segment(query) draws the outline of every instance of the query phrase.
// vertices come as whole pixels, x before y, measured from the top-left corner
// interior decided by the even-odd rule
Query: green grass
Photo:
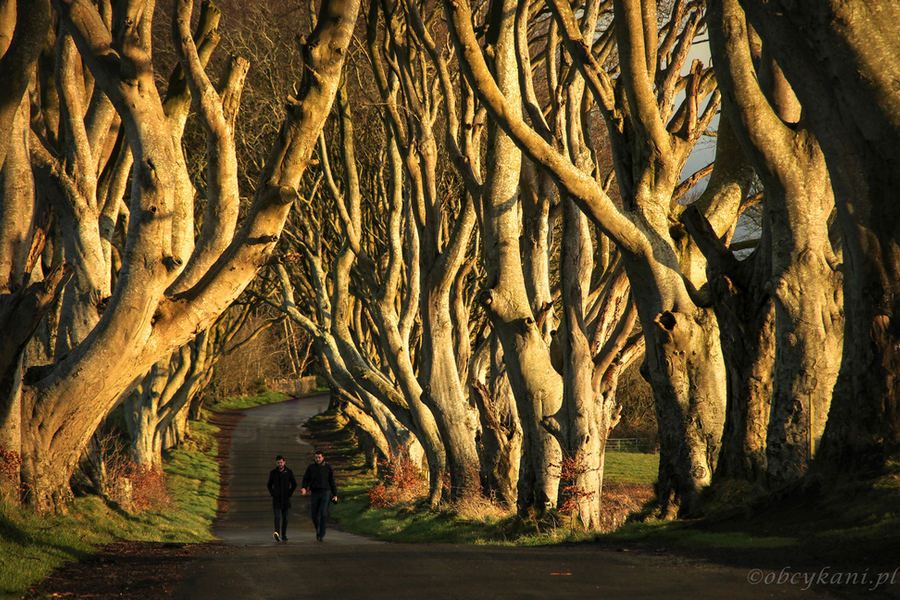
[[[98,497],[77,498],[67,508],[67,514],[38,515],[26,509],[0,502],[0,598],[19,598],[35,583],[46,577],[55,568],[67,562],[77,561],[91,555],[102,545],[123,540],[184,543],[202,543],[213,539],[211,531],[217,508],[219,493],[219,473],[215,459],[217,447],[214,435],[218,429],[205,421],[191,421],[187,441],[178,448],[166,453],[165,464],[169,487],[175,503],[175,508],[149,509],[136,514],[130,514]],[[246,408],[287,400],[289,396],[277,392],[266,391],[254,396],[231,397],[215,406],[213,410]]]
[[[459,544],[535,546],[571,542],[596,540],[597,533],[585,531],[572,524],[569,517],[552,511],[540,519],[527,519],[495,506],[480,498],[461,501],[459,506],[441,506],[433,508],[421,503],[380,508],[371,506],[365,492],[374,482],[374,478],[366,481],[361,478],[341,487],[341,503],[332,509],[332,513],[349,532],[394,542],[455,543]]]
[[[77,498],[67,508],[67,513],[42,516],[20,507],[0,503],[0,598],[21,597],[31,585],[44,578],[55,568],[65,563],[82,559],[95,552],[102,545],[122,540],[191,543],[205,542],[212,539],[211,528],[216,514],[219,492],[219,472],[214,458],[217,451],[214,435],[217,428],[204,421],[192,421],[187,441],[178,448],[167,453],[165,469],[176,508],[150,509],[132,515],[97,497]],[[217,405],[216,409],[240,409],[283,401],[290,397],[280,393],[267,391],[255,396],[232,397]]]
[[[784,550],[779,556],[789,556],[798,561],[802,556],[845,564],[856,557],[865,557],[875,565],[895,555],[897,534],[900,529],[900,461],[889,462],[883,474],[873,479],[848,478],[845,482],[823,481],[813,476],[775,494],[762,492],[745,482],[734,481],[721,482],[703,497],[705,519],[663,522],[652,520],[629,523],[616,531],[597,539],[618,543],[642,542],[693,549],[723,549],[739,552]]]
[[[886,556],[895,551],[896,532],[900,530],[900,464],[891,465],[886,475],[874,481],[852,483],[852,489],[833,489],[825,495],[813,490],[788,502],[763,495],[739,482],[720,486],[705,501],[711,518],[697,520],[661,521],[650,519],[628,523],[611,534],[596,534],[573,527],[567,516],[552,512],[540,520],[499,513],[483,501],[482,506],[432,508],[422,503],[379,508],[371,507],[366,492],[375,482],[374,475],[355,465],[347,470],[341,488],[341,502],[332,512],[346,530],[389,541],[519,545],[524,546],[555,544],[565,542],[598,542],[619,547],[628,545],[659,547],[686,552],[715,552],[736,556],[824,556],[832,552],[836,559],[846,556],[846,548],[864,548],[874,556]],[[659,455],[631,453],[610,453],[606,454],[605,482],[648,485],[656,483]],[[331,436],[338,449],[360,464],[359,443],[343,428],[339,415],[320,415],[306,424],[320,436]]]
[[[279,392],[270,391],[266,390],[256,395],[228,397],[225,400],[215,404],[213,410],[224,410],[229,409],[240,410],[253,407],[280,402],[290,399],[289,395]]]
[[[432,508],[424,504],[403,505],[380,508],[370,506],[364,491],[356,486],[343,486],[341,503],[332,509],[332,514],[348,530],[354,533],[393,542],[416,542],[485,545],[540,545],[585,539],[593,535],[565,527],[563,520],[554,521],[546,519],[539,523],[532,523],[483,503],[472,503],[461,515],[457,506]]]
[[[95,552],[98,547],[118,540],[132,540],[179,543],[200,543],[212,540],[211,527],[216,512],[219,490],[219,476],[215,461],[216,445],[212,436],[216,428],[206,423],[192,422],[188,442],[168,455],[168,462],[165,468],[175,504],[174,508],[149,509],[137,514],[130,514],[98,497],[77,498],[69,505],[67,514],[37,515],[29,510],[0,503],[0,598],[19,598],[35,583],[46,577],[55,568],[67,562],[78,561]]]
[[[512,545],[527,546],[575,542],[599,542],[618,545],[647,544],[686,551],[715,549],[761,555],[779,551],[793,557],[797,551],[865,547],[868,551],[886,556],[895,550],[896,531],[900,531],[900,463],[891,463],[887,474],[874,481],[849,483],[821,499],[813,489],[807,496],[758,508],[760,495],[739,482],[722,486],[705,499],[710,514],[717,515],[713,520],[662,522],[651,519],[627,524],[613,533],[600,535],[573,527],[567,516],[552,512],[540,519],[520,517],[500,509],[477,497],[452,506],[430,507],[421,502],[383,508],[371,508],[367,492],[377,481],[367,468],[362,448],[340,413],[324,413],[306,422],[319,441],[327,440],[329,458],[342,464],[338,473],[341,501],[331,512],[348,531],[390,541]],[[84,558],[104,544],[119,540],[135,540],[188,543],[209,541],[219,492],[214,425],[193,421],[187,443],[167,454],[168,481],[178,508],[129,514],[95,497],[75,500],[67,514],[41,516],[0,503],[0,598],[17,598],[59,564]],[[652,485],[656,480],[659,456],[635,453],[607,453],[604,479],[609,483]],[[270,392],[254,397],[230,398],[215,408],[243,408],[285,400],[287,395]]]
[[[312,417],[305,426],[315,433],[316,439],[329,441],[328,456],[333,460],[339,457],[347,465],[338,472],[341,503],[331,508],[331,514],[350,532],[389,541],[533,546],[595,539],[597,534],[572,527],[569,517],[553,512],[540,519],[525,519],[480,497],[461,500],[457,505],[432,508],[422,501],[383,508],[371,506],[366,492],[377,482],[374,474],[366,470],[364,456],[358,441],[345,426],[346,420],[338,413],[330,412]],[[656,480],[658,456],[633,453],[611,453],[607,455],[606,481],[650,485]]]
[[[764,536],[752,535],[743,531],[728,531],[718,532],[697,530],[696,523],[685,521],[667,521],[650,520],[642,522],[628,523],[616,531],[597,537],[607,542],[624,542],[651,541],[658,543],[674,544],[692,548],[755,549],[768,549],[788,547],[797,544],[797,538],[788,536]]]
[[[653,485],[657,479],[659,463],[659,455],[628,452],[606,452],[605,457],[604,480],[608,482],[614,482]]]

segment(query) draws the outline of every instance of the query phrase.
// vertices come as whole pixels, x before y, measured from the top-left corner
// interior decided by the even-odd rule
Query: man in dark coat
[[[290,498],[297,486],[297,483],[291,469],[286,467],[286,463],[282,455],[277,455],[276,460],[276,468],[270,472],[267,487],[272,498],[274,514],[274,532],[273,536],[276,541],[287,541],[286,530],[288,519],[288,513],[291,506]]]
[[[337,491],[332,468],[329,464],[324,462],[324,454],[320,451],[316,451],[314,457],[316,461],[307,468],[301,484],[301,492],[305,495],[308,490],[311,494],[311,511],[312,519],[316,532],[316,540],[322,542],[325,535],[329,503],[329,499],[333,502],[337,502]]]

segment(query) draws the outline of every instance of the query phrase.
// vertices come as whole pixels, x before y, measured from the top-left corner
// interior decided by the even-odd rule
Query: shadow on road
[[[724,567],[673,556],[649,556],[600,549],[589,545],[533,548],[381,543],[330,528],[325,543],[316,542],[308,513],[309,499],[295,495],[288,528],[289,543],[276,543],[272,537],[272,509],[265,485],[276,455],[283,454],[299,481],[312,456],[312,449],[300,439],[302,423],[327,408],[327,395],[249,409],[232,433],[227,511],[214,530],[223,543],[211,546],[211,552],[188,565],[183,583],[173,597],[180,600],[200,600],[230,598],[275,599],[322,598],[532,598],[665,598],[669,600],[708,598],[808,598],[812,592],[790,585],[751,585],[747,569]]]

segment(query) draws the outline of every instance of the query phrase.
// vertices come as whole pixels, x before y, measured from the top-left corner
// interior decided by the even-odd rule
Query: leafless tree
[[[841,232],[844,264],[843,293],[845,324],[842,361],[818,460],[827,473],[860,473],[880,469],[900,444],[900,415],[897,379],[897,342],[898,338],[897,293],[900,270],[896,249],[898,215],[896,197],[900,182],[900,143],[900,100],[896,91],[900,75],[898,21],[900,7],[888,0],[857,4],[801,2],[790,10],[781,10],[782,2],[766,3],[749,0],[741,2],[748,19],[784,73],[809,120],[829,170]]]
[[[182,156],[156,86],[151,44],[152,3],[139,1],[119,3],[111,11],[102,3],[100,12],[90,3],[73,0],[54,3],[65,30],[60,43],[64,60],[73,57],[68,35],[88,71],[82,79],[73,81],[76,102],[84,80],[107,96],[121,124],[133,161],[128,230],[112,294],[91,331],[49,367],[29,371],[21,390],[21,422],[22,478],[29,488],[28,501],[48,509],[65,497],[68,480],[92,431],[134,379],[212,324],[241,291],[272,252],[333,99],[359,7],[358,2],[324,2],[319,23],[302,47],[306,69],[287,108],[287,116],[260,176],[254,203],[229,244],[237,197],[235,172],[229,165],[230,126],[223,117],[222,98],[204,75],[197,46],[176,18],[174,26],[183,45],[185,74],[200,105],[200,115],[209,130],[211,189],[210,207],[195,244],[192,218],[186,222],[179,211],[194,201],[179,184]],[[60,114],[75,135],[91,121],[70,102]],[[91,148],[74,135],[66,139],[72,159],[92,164]],[[185,28],[192,3],[179,2],[176,12]],[[9,396],[3,398],[4,411],[17,400]],[[92,200],[97,196],[78,188],[79,196]],[[101,126],[98,139],[105,139],[106,130]],[[78,181],[77,186],[93,185],[91,181]],[[58,85],[71,80],[67,72]]]
[[[673,201],[684,164],[697,139],[714,115],[717,100],[710,72],[695,64],[686,79],[681,77],[681,69],[701,20],[700,6],[676,2],[659,29],[655,2],[615,1],[614,5],[615,35],[600,36],[594,44],[585,43],[573,10],[564,2],[550,5],[571,63],[585,81],[591,97],[605,117],[612,145],[616,175],[623,205],[620,209],[611,199],[598,175],[581,171],[574,160],[549,144],[534,125],[529,126],[487,65],[471,25],[471,12],[466,2],[445,2],[463,71],[495,119],[530,159],[540,165],[617,246],[630,280],[646,345],[645,372],[655,390],[661,438],[660,492],[664,513],[672,515],[682,505],[689,508],[696,491],[709,483],[717,459],[725,412],[725,380],[715,316],[694,294],[705,284],[701,258],[693,245],[668,224],[682,209]],[[741,198],[741,186],[724,185],[708,194],[702,206],[720,234],[730,232]],[[611,73],[602,67],[615,40],[619,69]],[[675,110],[676,90],[685,90],[685,101]],[[713,92],[712,102],[700,112],[701,100]],[[598,21],[608,26],[610,14]]]

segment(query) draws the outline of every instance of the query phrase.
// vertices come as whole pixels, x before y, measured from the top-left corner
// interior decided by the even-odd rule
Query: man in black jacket
[[[276,460],[276,468],[270,472],[267,487],[272,498],[274,514],[274,525],[275,529],[273,536],[276,541],[287,541],[286,530],[288,519],[288,513],[291,506],[290,498],[297,486],[297,483],[291,469],[286,467],[286,463],[282,455],[277,455]]]
[[[305,495],[308,490],[311,494],[311,511],[312,519],[316,532],[316,540],[322,542],[325,535],[328,512],[329,499],[333,502],[337,502],[337,491],[332,468],[329,464],[324,462],[324,454],[320,451],[316,451],[314,457],[316,461],[307,468],[301,484],[301,493]]]

